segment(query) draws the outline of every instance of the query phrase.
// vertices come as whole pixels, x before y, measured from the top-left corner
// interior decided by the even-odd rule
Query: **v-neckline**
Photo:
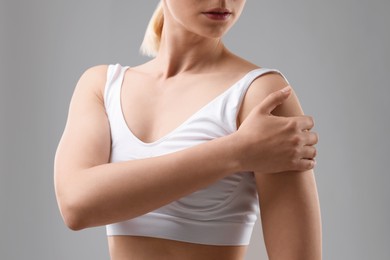
[[[124,113],[123,113],[121,96],[122,88],[124,80],[125,73],[130,67],[128,66],[124,68],[121,76],[120,85],[118,90],[119,106],[121,120],[126,130],[136,141],[142,145],[147,146],[152,146],[157,145],[161,143],[167,139],[193,120],[199,114],[208,107],[215,102],[220,99],[229,92],[237,85],[243,81],[256,71],[264,70],[264,68],[259,68],[253,69],[249,71],[242,77],[229,86],[229,87],[213,98],[207,103],[200,108],[181,123],[167,133],[155,140],[150,142],[145,142],[143,141],[135,135],[129,126],[126,120]]]

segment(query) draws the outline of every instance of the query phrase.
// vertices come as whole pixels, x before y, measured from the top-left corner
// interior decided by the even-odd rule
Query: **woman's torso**
[[[147,65],[128,69],[124,75],[120,95],[120,100],[123,117],[129,129],[139,141],[146,144],[155,142],[165,137],[212,100],[217,97],[250,71],[257,68],[253,65],[245,62],[237,63],[233,66],[226,66],[211,73],[203,73],[195,74],[185,73],[164,81],[149,71]],[[124,236],[117,235],[108,237],[111,260],[130,259],[189,259],[219,259],[234,260],[243,259],[245,252],[246,246],[223,246],[207,245],[141,236]],[[207,237],[208,233],[203,235]]]

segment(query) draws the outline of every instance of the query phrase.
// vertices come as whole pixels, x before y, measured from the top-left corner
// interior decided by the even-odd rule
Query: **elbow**
[[[77,231],[84,229],[90,226],[90,216],[88,216],[88,204],[85,198],[85,195],[79,192],[79,189],[72,189],[66,188],[70,186],[73,187],[76,185],[68,185],[67,187],[62,184],[61,186],[59,182],[55,182],[55,193],[59,210],[64,223],[70,230]]]
[[[87,227],[83,222],[80,217],[75,214],[63,214],[63,219],[65,224],[70,230],[77,231],[84,229]]]
[[[66,226],[70,229],[74,231],[78,231],[86,228],[89,227],[88,222],[88,217],[85,213],[86,211],[80,204],[80,202],[76,202],[62,201],[59,204],[59,206],[62,218]]]

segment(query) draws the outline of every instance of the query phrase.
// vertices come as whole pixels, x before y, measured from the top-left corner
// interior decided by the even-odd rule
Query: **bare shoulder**
[[[108,65],[98,65],[89,68],[85,70],[78,81],[77,85],[76,86],[75,91],[85,93],[91,93],[95,94],[98,99],[102,101],[103,101],[103,97],[105,84],[107,79],[107,75]]]
[[[261,75],[252,82],[250,87],[249,87],[245,96],[243,105],[248,106],[254,106],[260,103],[258,101],[262,101],[265,97],[273,92],[280,90],[288,85],[288,83],[280,73],[271,71]]]
[[[254,80],[245,95],[243,100],[242,105],[237,118],[239,124],[243,121],[253,108],[258,105],[270,94],[276,91],[280,90],[289,85],[283,75],[276,71],[272,71],[262,75]],[[275,109],[272,114],[280,116],[293,116],[304,115],[298,99],[294,91],[292,91],[290,97],[282,104]]]
[[[245,94],[242,104],[237,117],[237,122],[238,126],[242,123],[255,106],[259,105],[268,95],[285,87],[289,84],[284,76],[278,70],[270,70],[269,72],[265,73],[258,77],[253,81]],[[292,91],[291,95],[284,103],[279,106],[272,112],[274,115],[285,116],[293,116],[304,115],[298,99],[294,91]],[[250,71],[261,67],[246,60],[230,52],[230,57],[231,71],[235,71],[237,73],[244,74]]]
[[[79,167],[88,167],[97,165],[108,162],[110,147],[110,138],[109,125],[104,106],[102,91],[105,85],[107,70],[107,65],[100,65],[87,69],[81,76],[75,88],[69,107],[68,115],[64,131],[57,149],[55,163],[55,172],[68,172],[69,169],[75,169]]]

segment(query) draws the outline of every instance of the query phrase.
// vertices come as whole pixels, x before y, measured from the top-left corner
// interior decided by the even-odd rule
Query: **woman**
[[[86,71],[77,84],[70,106],[68,120],[56,154],[55,167],[56,194],[64,222],[74,230],[106,224],[111,259],[243,259],[260,205],[266,247],[270,259],[321,259],[321,232],[320,215],[316,187],[312,170],[315,164],[317,135],[311,132],[314,123],[310,117],[304,116],[296,97],[279,71],[260,68],[229,52],[220,39],[237,20],[245,4],[245,0],[162,0],[157,8],[148,28],[142,48],[144,53],[156,56],[150,62],[130,68],[119,65],[97,66]]]

